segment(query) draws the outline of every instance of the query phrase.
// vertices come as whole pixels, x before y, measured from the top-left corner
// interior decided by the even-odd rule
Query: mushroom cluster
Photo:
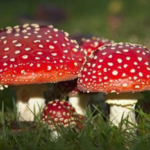
[[[81,91],[90,92],[106,92],[106,103],[110,104],[110,120],[113,125],[119,126],[122,119],[126,119],[133,124],[136,124],[136,120],[134,110],[135,104],[137,103],[137,99],[141,98],[140,90],[141,91],[150,89],[150,50],[145,47],[141,45],[125,43],[116,43],[112,44],[109,44],[100,48],[92,54],[91,58],[88,58],[81,71],[79,76],[78,83],[78,87]],[[127,124],[123,128],[131,125]]]
[[[18,101],[17,104],[18,112],[20,120],[26,120],[24,121],[34,120],[33,112],[38,113],[39,107],[43,107],[45,103],[45,99],[43,97],[43,93],[47,88],[46,84],[37,90],[36,89],[39,84],[40,87],[42,83],[53,83],[61,81],[71,80],[76,78],[85,59],[81,49],[74,39],[73,41],[67,33],[57,29],[52,26],[41,26],[37,24],[25,24],[21,26],[7,27],[5,29],[1,29],[0,32],[0,85],[22,85],[21,87],[17,86],[19,90],[17,93],[17,97]],[[29,115],[25,115],[27,111]],[[36,84],[36,87],[31,85]]]

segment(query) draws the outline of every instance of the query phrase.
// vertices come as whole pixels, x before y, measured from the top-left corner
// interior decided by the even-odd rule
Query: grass
[[[42,126],[39,120],[33,123],[29,124],[22,122],[16,121],[16,110],[12,101],[15,97],[14,91],[10,88],[0,92],[0,106],[1,110],[0,119],[0,150],[45,150],[49,149],[54,150],[103,150],[150,150],[150,115],[145,113],[139,108],[137,109],[138,117],[138,126],[136,126],[137,132],[136,134],[130,133],[121,130],[121,128],[111,127],[108,122],[103,120],[100,113],[93,118],[90,112],[86,118],[91,118],[85,121],[85,129],[79,132],[73,129],[62,129],[61,134],[62,136],[55,141],[52,138],[49,130]],[[54,3],[66,10],[68,17],[66,21],[56,25],[59,28],[67,31],[71,34],[81,33],[92,34],[92,35],[107,38],[120,42],[120,41],[143,44],[150,47],[150,39],[149,35],[150,31],[150,19],[149,21],[150,5],[149,0],[125,0],[127,1],[120,0],[78,0],[74,1],[68,0],[38,0],[34,1],[28,0],[23,1],[17,0],[6,0],[0,2],[0,27],[21,24],[17,19],[21,14],[33,14],[36,8],[43,3]],[[109,20],[111,18],[119,15],[120,19],[117,28],[114,28]],[[149,92],[147,92],[144,97],[148,98]],[[114,3],[114,2],[118,1],[118,4]],[[148,101],[144,99],[143,101]]]
[[[93,117],[91,112],[88,110],[87,116],[85,121],[83,130],[79,130],[67,128],[57,128],[61,135],[56,141],[51,135],[51,131],[44,126],[39,119],[34,122],[21,122],[16,119],[16,110],[8,110],[6,114],[4,111],[4,104],[2,107],[2,113],[0,117],[0,150],[40,150],[45,150],[49,149],[56,150],[85,150],[83,149],[90,150],[149,150],[150,144],[150,115],[144,113],[139,107],[137,110],[138,116],[137,121],[138,119],[138,126],[133,125],[131,128],[135,128],[136,132],[130,132],[130,133],[126,130],[122,130],[120,125],[120,128],[110,126],[108,121],[108,117],[105,122],[100,112],[95,116]],[[126,120],[122,120],[122,123],[126,122]]]

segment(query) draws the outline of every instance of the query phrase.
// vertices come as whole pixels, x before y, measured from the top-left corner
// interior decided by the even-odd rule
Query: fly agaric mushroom
[[[96,51],[98,48],[107,44],[111,44],[115,42],[111,41],[110,41],[107,39],[95,37],[90,38],[92,39],[87,39],[83,38],[81,44],[80,45],[83,49],[83,50],[86,55],[86,56],[90,56],[92,52]]]
[[[40,26],[37,24],[25,24],[21,26],[8,27],[0,30],[0,85],[17,85],[19,89],[19,93],[17,93],[17,97],[22,99],[17,99],[17,107],[20,120],[31,121],[34,119],[33,111],[41,106],[43,107],[45,101],[42,94],[45,89],[46,84],[40,89],[31,96],[30,95],[32,91],[37,89],[38,84],[40,87],[42,83],[53,83],[61,81],[70,80],[76,78],[82,65],[84,61],[84,57],[78,45],[75,40],[70,39],[68,33],[62,31],[57,29],[52,26]],[[23,89],[21,89],[20,89],[18,85],[22,85]],[[39,109],[35,110],[36,114],[39,112]],[[32,84],[36,84],[33,89]],[[25,89],[26,93],[22,90]],[[28,88],[27,84],[30,86]]]
[[[82,69],[79,76],[78,83],[78,87],[81,91],[92,92],[106,92],[106,103],[110,104],[110,120],[113,125],[118,126],[120,125],[122,119],[126,118],[130,122],[133,124],[136,124],[136,120],[134,110],[135,104],[137,103],[137,99],[141,98],[140,91],[150,90],[150,52],[147,48],[140,45],[125,43],[116,43],[108,45],[102,47],[93,53],[92,57],[87,60]],[[126,128],[131,125],[128,123],[122,127]]]
[[[43,111],[43,116],[42,120],[47,126],[48,124],[49,129],[52,130],[52,136],[56,137],[57,138],[59,134],[56,130],[56,127],[61,127],[61,126],[65,128],[70,127],[72,128],[77,126],[77,125],[81,127],[81,123],[78,122],[79,119],[84,119],[80,117],[81,118],[77,119],[76,114],[74,107],[73,108],[71,104],[70,104],[64,100],[60,101],[61,100],[54,100],[56,101],[52,101],[48,103],[45,107]]]

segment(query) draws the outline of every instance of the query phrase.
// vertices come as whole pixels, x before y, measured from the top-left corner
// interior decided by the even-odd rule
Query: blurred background
[[[106,38],[113,40],[117,42],[128,42],[141,44],[146,46],[150,48],[150,0],[73,0],[27,0],[4,0],[0,2],[0,28],[4,28],[7,26],[20,25],[26,23],[52,24],[56,27],[64,30],[70,33],[72,37],[79,40],[84,37],[87,38],[92,36],[96,36]],[[0,93],[0,100],[2,101],[4,98],[6,103],[11,103],[13,102],[6,99],[10,99],[13,91],[7,89]],[[150,97],[148,93],[146,96]],[[2,106],[0,102],[0,107]]]
[[[59,28],[64,30],[77,37],[81,35],[88,36],[92,35],[107,38],[114,40],[118,42],[120,41],[124,41],[138,43],[150,46],[150,39],[149,35],[150,31],[150,0],[74,0],[76,1],[70,0],[35,0],[37,1],[31,0],[4,0],[0,2],[0,27],[2,28],[8,26],[32,22],[34,23],[47,24],[52,24]]]

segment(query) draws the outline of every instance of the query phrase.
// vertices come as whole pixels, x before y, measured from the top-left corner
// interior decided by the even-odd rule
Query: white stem
[[[30,98],[28,102],[26,103],[23,102],[18,100],[17,103],[17,113],[20,121],[34,121],[35,117],[39,115],[42,111],[44,106],[45,106],[45,99],[41,97],[42,98],[37,97],[39,98],[34,97],[36,98]]]
[[[77,96],[70,96],[69,98],[69,102],[75,109],[77,113],[82,115],[86,115],[86,108],[88,101],[89,98],[87,96],[83,96],[83,94],[81,97],[81,94]]]
[[[130,106],[126,107],[128,106],[123,106],[111,105],[110,108],[110,120],[111,124],[116,126],[118,127],[123,120],[126,120],[131,123],[136,125],[137,124],[136,122],[135,113],[134,108],[135,110],[135,104]],[[127,125],[126,122],[123,122],[123,127],[121,127],[125,129],[127,126],[130,126],[129,123]]]
[[[51,137],[53,141],[55,141],[59,138],[57,137],[60,137],[60,135],[57,131],[53,130],[55,131],[51,131]]]
[[[34,84],[32,85],[26,85],[18,86],[17,93],[17,114],[20,121],[34,121],[35,117],[41,113],[45,104],[45,99],[43,95],[43,93],[46,89],[48,87],[44,84],[34,85]]]

